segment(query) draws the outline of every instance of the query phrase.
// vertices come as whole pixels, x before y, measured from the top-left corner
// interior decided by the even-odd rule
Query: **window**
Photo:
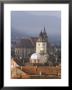
[[[38,44],[39,46],[41,45],[39,44]]]
[[[45,46],[45,44],[42,45]]]
[[[37,45],[40,46],[40,44]]]

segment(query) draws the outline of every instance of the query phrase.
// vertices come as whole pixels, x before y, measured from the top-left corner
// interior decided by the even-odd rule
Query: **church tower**
[[[43,65],[48,63],[48,60],[49,56],[47,51],[48,51],[47,47],[48,49],[47,44],[47,40],[48,42],[47,38],[48,40],[47,35],[45,31],[45,27],[43,32],[41,31],[39,35],[38,40],[36,42],[36,52],[35,53],[31,55],[30,62],[30,63],[39,64],[39,65],[42,64]]]
[[[46,31],[44,26],[44,28],[43,35],[45,40],[48,42],[48,37]]]
[[[43,32],[41,31],[39,35],[39,37],[36,43],[36,53],[42,54],[46,54],[47,52],[47,41],[45,37]]]

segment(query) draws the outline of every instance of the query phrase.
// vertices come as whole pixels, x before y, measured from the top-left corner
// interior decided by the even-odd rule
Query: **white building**
[[[47,43],[44,37],[43,36],[42,30],[41,32],[38,39],[36,43],[36,53],[38,53],[43,54],[41,53],[46,54],[47,52]]]
[[[43,64],[47,63],[47,55],[42,55],[37,53],[33,53],[35,54],[32,54],[30,59],[30,63],[39,64]]]
[[[44,64],[48,62],[48,55],[47,50],[48,52],[47,48],[48,44],[47,46],[48,42],[47,43],[48,39],[47,41],[48,38],[47,35],[45,31],[45,27],[44,30],[44,32],[41,31],[39,35],[39,37],[37,41],[36,42],[36,53],[32,54],[30,59],[30,63],[32,63],[36,64],[34,63],[39,64]]]

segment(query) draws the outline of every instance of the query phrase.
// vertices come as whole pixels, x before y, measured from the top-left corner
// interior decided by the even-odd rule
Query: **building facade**
[[[15,56],[20,58],[21,59],[29,58],[29,56],[33,53],[34,53],[35,50],[34,45],[33,45],[31,40],[29,39],[21,39],[19,43],[18,42],[15,48]]]
[[[48,62],[48,37],[46,33],[45,29],[45,27],[43,32],[41,31],[38,38],[36,42],[36,53],[32,54],[30,59],[30,63],[31,63],[34,64],[32,63],[36,64],[34,63],[39,64],[44,64]]]
[[[43,30],[44,31],[41,31],[38,37],[31,37],[22,39],[16,43],[14,42],[11,43],[14,44],[10,46],[13,46],[11,48],[11,52],[12,56],[13,56],[17,57],[20,61],[23,60],[22,62],[24,63],[25,60],[29,62],[30,63],[39,63],[43,64],[48,63],[50,65],[55,65],[57,63],[61,63],[61,51],[59,50],[57,50],[58,48],[56,50],[55,46],[53,46],[49,43],[47,34],[45,28],[45,26]],[[33,55],[35,55],[35,57],[39,57],[36,55],[40,55],[40,58],[33,58],[34,56]],[[32,59],[31,57],[32,56]]]

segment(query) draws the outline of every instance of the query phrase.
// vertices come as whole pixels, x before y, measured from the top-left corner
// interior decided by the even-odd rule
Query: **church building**
[[[36,53],[44,54],[47,53],[47,36],[46,38],[47,34],[45,32],[45,28],[43,33],[42,30],[39,35],[39,37],[36,43]]]
[[[48,38],[47,34],[45,30],[45,26],[43,32],[41,31],[38,38],[36,42],[36,52],[32,54],[30,59],[30,63],[33,63],[36,64],[34,63],[39,64],[44,64],[48,62],[48,46],[47,48],[48,44]]]

